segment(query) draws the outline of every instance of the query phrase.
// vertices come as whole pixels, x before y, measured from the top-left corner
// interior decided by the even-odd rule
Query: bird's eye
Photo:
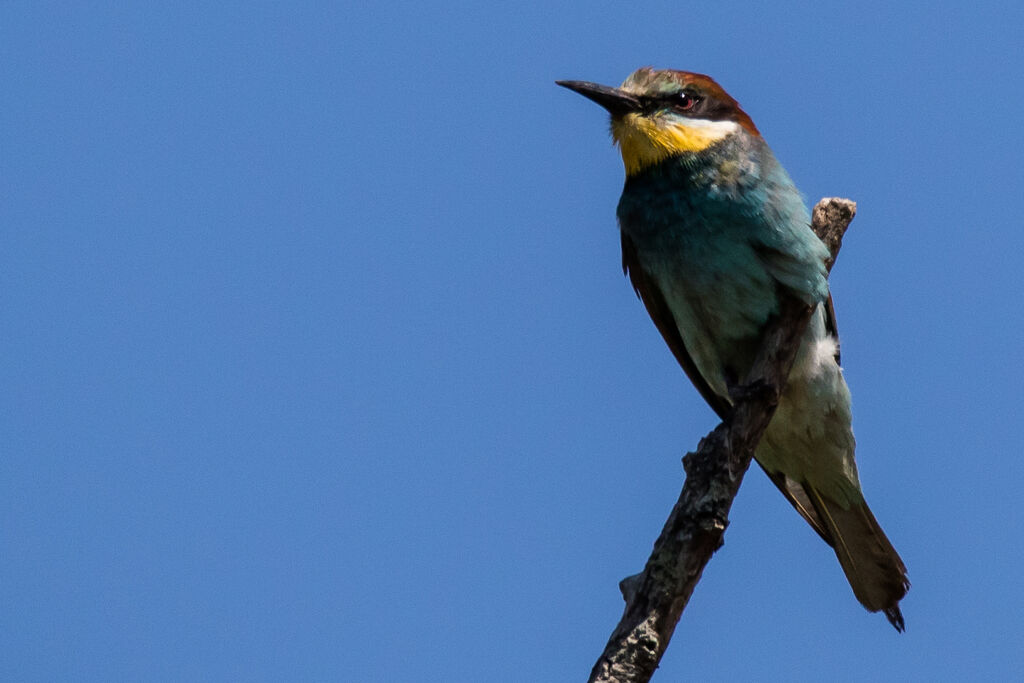
[[[689,91],[680,91],[673,96],[674,104],[676,108],[685,111],[692,110],[700,100],[699,96]]]

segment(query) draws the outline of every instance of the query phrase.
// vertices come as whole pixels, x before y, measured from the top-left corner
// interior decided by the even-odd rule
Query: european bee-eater
[[[780,293],[787,292],[816,308],[776,412],[755,453],[756,460],[797,511],[834,550],[858,600],[870,611],[882,611],[900,632],[905,627],[899,604],[909,586],[904,565],[864,500],[854,458],[855,442],[851,426],[851,398],[839,365],[839,347],[825,264],[829,251],[810,228],[810,215],[796,187],[741,106],[707,75],[641,67],[618,88],[577,81],[557,82],[603,106],[611,114],[611,133],[624,161],[626,180],[617,210],[625,272],[668,346],[703,398],[724,420],[731,411],[730,393],[747,376],[767,322],[779,309]]]

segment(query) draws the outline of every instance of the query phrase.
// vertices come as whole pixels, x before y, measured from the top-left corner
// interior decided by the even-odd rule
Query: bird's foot
[[[739,384],[728,383],[728,390],[730,399],[733,405],[748,401],[770,399],[777,393],[777,389],[771,384],[762,379],[757,379],[750,383],[741,385]]]

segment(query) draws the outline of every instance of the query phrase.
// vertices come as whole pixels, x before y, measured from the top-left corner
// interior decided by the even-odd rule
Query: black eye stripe
[[[651,113],[659,109],[669,108],[684,112],[692,111],[705,100],[704,95],[689,89],[668,94],[640,96],[639,98],[643,104],[644,112]]]

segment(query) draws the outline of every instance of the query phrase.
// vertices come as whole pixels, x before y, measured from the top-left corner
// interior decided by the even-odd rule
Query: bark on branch
[[[701,441],[696,452],[686,454],[683,461],[687,474],[683,489],[642,572],[619,583],[626,603],[624,614],[592,671],[590,682],[649,682],[667,647],[676,625],[709,559],[722,544],[730,509],[755,450],[775,410],[813,310],[794,298],[783,299],[780,314],[767,328],[759,354],[734,403],[733,413]],[[857,204],[847,199],[825,198],[813,208],[812,228],[830,250],[829,271],[838,253],[845,231],[855,214]]]

